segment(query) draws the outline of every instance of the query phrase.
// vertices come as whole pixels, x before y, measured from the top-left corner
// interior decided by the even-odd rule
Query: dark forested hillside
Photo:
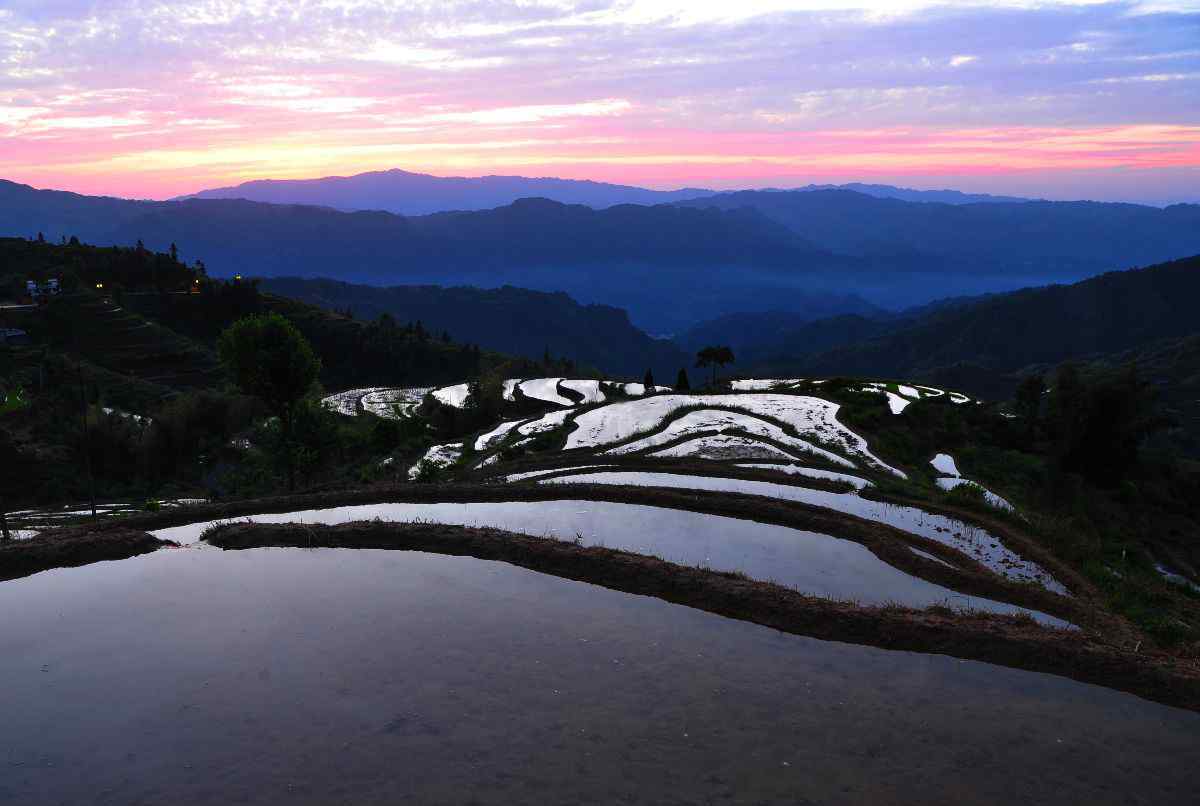
[[[624,310],[604,305],[581,305],[564,293],[548,293],[510,287],[488,290],[467,287],[403,286],[380,288],[323,279],[271,278],[262,280],[262,287],[272,293],[335,311],[351,311],[357,319],[374,319],[386,313],[402,321],[420,321],[435,333],[447,330],[460,339],[514,355],[541,356],[548,350],[611,374],[640,377],[648,367],[661,377],[672,377],[679,367],[690,365],[691,357],[669,341],[655,339],[633,326]]]
[[[919,376],[966,362],[992,372],[1014,372],[1025,367],[1126,351],[1164,339],[1180,338],[1200,332],[1200,317],[1196,316],[1195,301],[1200,295],[1200,256],[1136,270],[1113,272],[1075,284],[1030,289],[989,297],[974,303],[940,309],[878,337],[805,356],[803,344],[796,344],[793,360],[775,362],[813,373],[876,374],[891,376]]]
[[[730,314],[700,323],[675,338],[683,348],[694,351],[711,344],[725,344],[734,349],[741,361],[757,360],[770,355],[787,346],[806,344],[805,352],[811,352],[878,334],[895,316],[855,296],[844,295],[802,294],[805,298],[796,311],[775,311]],[[831,335],[820,337],[808,328],[814,324]]]
[[[406,321],[358,321],[302,302],[261,293],[253,282],[214,282],[167,255],[146,250],[41,243],[17,239],[0,239],[0,299],[17,297],[27,278],[61,277],[64,293],[34,311],[0,312],[0,320],[28,330],[36,343],[26,350],[47,350],[81,358],[97,368],[166,396],[178,390],[220,385],[213,348],[220,331],[239,317],[273,310],[284,315],[310,340],[323,362],[322,382],[329,387],[376,384],[421,385],[456,381],[511,359],[484,349],[446,329],[414,328]]]

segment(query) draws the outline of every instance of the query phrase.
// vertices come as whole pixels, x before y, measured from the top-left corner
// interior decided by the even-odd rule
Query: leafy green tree
[[[678,372],[674,388],[677,391],[690,391],[690,382],[685,368],[680,368]]]
[[[275,312],[246,317],[230,325],[219,337],[218,350],[221,361],[236,386],[244,393],[259,399],[279,418],[289,491],[295,487],[295,466],[293,446],[294,424],[297,407],[311,391],[319,373],[321,364],[307,340],[287,319]]]
[[[717,368],[735,362],[735,357],[731,348],[727,346],[707,346],[697,353],[696,368],[712,367],[712,386],[716,387]]]

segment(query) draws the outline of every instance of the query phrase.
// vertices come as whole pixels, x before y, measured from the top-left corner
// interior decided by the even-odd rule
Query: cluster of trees
[[[300,404],[314,389],[322,365],[308,342],[291,323],[276,312],[241,319],[223,332],[218,343],[220,358],[233,381],[243,393],[260,399],[280,422],[285,467],[289,491],[295,488],[296,455],[293,436],[296,419],[304,413]]]
[[[372,321],[358,321],[324,311],[296,301],[262,294],[255,279],[236,282],[211,282],[202,295],[141,297],[128,301],[129,306],[187,336],[214,346],[223,330],[242,318],[276,312],[291,322],[309,342],[316,354],[325,358],[319,376],[323,384],[332,388],[371,385],[410,384],[414,385],[447,382],[475,375],[486,368],[489,358],[478,345],[455,342],[448,332],[434,333],[418,321],[402,324],[389,314],[383,314]]]
[[[1060,471],[1079,474],[1096,485],[1109,487],[1120,483],[1137,463],[1140,449],[1147,437],[1169,424],[1156,405],[1154,389],[1139,377],[1135,364],[1120,371],[1092,377],[1085,377],[1076,366],[1070,363],[1059,366],[1048,389],[1042,375],[1029,375],[1021,382],[1015,397],[1015,409],[1025,423],[1030,446],[1045,453]]]
[[[166,253],[157,253],[147,249],[140,241],[133,247],[95,247],[81,244],[77,238],[64,239],[60,244],[49,243],[40,235],[32,240],[18,239],[0,239],[0,264],[5,270],[4,284],[9,287],[8,294],[20,293],[27,279],[43,281],[52,277],[60,277],[65,291],[93,288],[99,283],[108,291],[133,290],[186,290],[197,280],[206,277],[205,266],[198,261],[193,267],[179,261],[178,251],[174,246]]]

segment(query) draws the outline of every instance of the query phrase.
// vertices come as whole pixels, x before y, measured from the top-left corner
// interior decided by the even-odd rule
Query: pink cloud
[[[378,0],[297,6],[271,0],[246,3],[113,0],[99,5],[78,0],[20,1],[0,15],[0,177],[83,192],[159,198],[260,177],[293,178],[400,167],[440,174],[528,173],[662,186],[791,184],[813,181],[920,179],[1039,181],[1049,196],[1058,178],[1089,171],[1105,178],[1108,197],[1131,193],[1136,172],[1174,172],[1176,186],[1200,170],[1197,51],[1180,19],[1128,14],[1120,8],[1007,7],[951,13],[918,3],[921,12],[875,15],[787,12],[794,4],[748,4],[736,14],[696,15],[694,3],[667,22],[617,5],[582,14],[563,4],[512,7],[464,0],[436,13]]]

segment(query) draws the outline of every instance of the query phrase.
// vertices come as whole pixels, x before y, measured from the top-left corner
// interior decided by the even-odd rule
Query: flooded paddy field
[[[241,551],[165,550],[132,559],[42,573],[0,585],[1,652],[0,803],[391,803],[634,802],[657,803],[1189,803],[1194,793],[1190,774],[1200,760],[1200,715],[1069,680],[941,656],[889,651],[803,638],[673,605],[491,562],[410,552],[321,549],[254,549]]]
[[[425,521],[457,525],[484,526],[655,556],[683,565],[741,572],[754,579],[772,581],[812,595],[872,604],[894,603],[920,608],[936,604],[1006,613],[1023,610],[1044,623],[1064,627],[1066,622],[1045,614],[978,596],[968,596],[912,575],[882,561],[861,544],[819,533],[747,520],[658,507],[585,500],[554,500],[550,501],[453,503],[385,503],[250,516],[257,524],[294,522],[332,524],[375,519],[398,522]],[[203,522],[154,531],[155,537],[183,544],[193,543],[215,522]]]

